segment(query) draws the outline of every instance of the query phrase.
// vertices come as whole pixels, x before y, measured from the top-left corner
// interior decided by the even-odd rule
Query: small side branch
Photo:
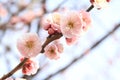
[[[85,11],[90,12],[94,7],[94,5],[92,5]]]

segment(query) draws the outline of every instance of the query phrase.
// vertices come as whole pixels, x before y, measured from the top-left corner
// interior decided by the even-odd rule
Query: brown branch
[[[3,76],[0,80],[4,80],[12,75],[24,65],[24,64],[28,59],[29,58],[25,58],[22,62],[17,65],[14,69],[7,74]]]
[[[45,14],[47,12],[46,5],[46,0],[42,0],[41,2],[42,4],[42,8]]]
[[[41,53],[45,52],[44,51],[45,46],[47,45],[52,41],[60,38],[61,36],[62,38],[62,33],[58,33],[56,34],[51,36],[51,35],[47,37],[47,39],[43,45],[42,48]]]
[[[85,11],[90,12],[94,7],[94,5],[92,5]]]
[[[96,47],[102,42],[109,36],[117,30],[120,26],[120,24],[117,25],[109,32],[99,40],[96,42],[88,49],[84,52],[78,57],[71,61],[68,65],[54,73],[45,78],[44,80],[48,80],[52,77],[56,75],[57,75],[57,74],[62,72],[68,68],[73,64],[79,60],[80,60],[84,57],[85,57],[86,54],[89,54],[87,53],[91,51]]]

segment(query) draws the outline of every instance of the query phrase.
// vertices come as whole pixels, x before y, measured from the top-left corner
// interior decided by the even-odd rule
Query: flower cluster
[[[42,25],[45,30],[47,30],[50,35],[57,33],[62,33],[66,40],[66,42],[69,46],[70,45],[76,42],[79,37],[85,32],[86,32],[91,25],[91,21],[90,14],[87,12],[83,10],[81,11],[65,11],[62,13],[56,12],[45,17],[42,22],[43,25]]]
[[[70,45],[74,44],[82,34],[86,32],[91,25],[91,19],[89,13],[83,10],[79,11],[64,11],[64,15],[62,12],[62,14],[58,12],[54,12],[54,13],[49,15],[45,17],[44,18],[42,22],[43,22],[42,25],[43,23],[43,28],[48,31],[49,35],[53,35],[57,33],[62,33],[65,38],[67,44]],[[40,40],[37,34],[35,33],[25,33],[22,37],[18,39],[17,43],[17,47],[20,52],[24,57],[29,58],[37,56],[40,52],[42,48],[42,46]],[[58,59],[60,57],[60,53],[64,52],[63,51],[63,47],[62,44],[58,43],[58,41],[56,41],[46,46],[44,50],[45,50],[45,54],[48,58],[53,59]]]
[[[47,16],[43,18],[42,25],[44,29],[48,31],[48,34],[52,36],[53,35],[57,33],[61,33],[65,38],[67,44],[70,45],[74,44],[82,34],[86,32],[91,25],[91,19],[89,13],[83,10],[81,11],[64,11],[64,15],[62,12],[62,14],[58,12],[54,12],[54,13]],[[18,39],[17,43],[17,47],[19,51],[22,55],[23,57],[28,58],[29,58],[29,60],[23,65],[22,70],[23,74],[28,75],[34,74],[38,71],[36,70],[40,67],[38,67],[36,62],[30,59],[32,57],[36,57],[41,51],[42,49],[42,45],[40,39],[36,33],[26,33]],[[60,55],[63,51],[63,45],[57,40],[50,43],[44,48],[44,52],[46,56],[50,59],[54,59],[56,60],[60,58]]]

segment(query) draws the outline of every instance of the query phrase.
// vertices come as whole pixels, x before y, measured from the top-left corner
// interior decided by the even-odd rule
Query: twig
[[[120,26],[120,24],[117,25],[108,33],[99,40],[92,45],[91,47],[84,52],[78,57],[71,61],[68,65],[54,73],[45,78],[44,80],[48,80],[52,77],[56,75],[61,72],[62,72],[68,68],[73,64],[84,57],[85,57],[86,54],[91,51],[96,47],[109,36],[117,30]]]
[[[92,10],[94,7],[92,4],[86,11],[88,12]]]
[[[42,0],[41,2],[42,6],[42,8],[45,14],[47,12],[46,5],[46,0]]]
[[[48,36],[46,41],[45,42],[42,47],[41,53],[45,52],[44,51],[44,49],[46,46],[47,45],[52,41],[60,38],[61,36],[62,38],[62,33],[58,33],[54,35],[53,35],[50,37]]]
[[[24,65],[24,64],[28,59],[29,58],[25,58],[22,62],[17,65],[14,69],[7,74],[3,76],[0,80],[4,80],[12,75]]]

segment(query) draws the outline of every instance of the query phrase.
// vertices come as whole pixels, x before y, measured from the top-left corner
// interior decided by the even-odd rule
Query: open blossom
[[[17,42],[17,47],[20,52],[23,56],[28,58],[37,56],[40,52],[41,50],[42,49],[40,40],[37,34],[35,33],[24,33],[24,35],[19,38]]]
[[[99,9],[100,9],[107,6],[109,4],[107,3],[111,1],[109,0],[90,0],[90,1],[93,5]]]
[[[22,73],[25,75],[32,75],[36,73],[39,68],[39,66],[38,62],[32,59],[28,59],[25,63],[22,68]]]
[[[45,54],[48,58],[57,60],[58,59],[60,58],[60,55],[63,51],[63,45],[57,42],[53,42],[53,43],[46,46],[45,49]]]
[[[48,31],[49,34],[54,34],[56,32],[60,33],[61,32],[60,29],[60,13],[54,12],[56,13],[53,13],[44,17],[42,23],[43,28]]]
[[[82,17],[82,22],[83,26],[82,27],[82,31],[85,32],[91,27],[91,21],[92,23],[91,19],[90,14],[87,12],[83,10],[79,12],[81,13],[80,14]]]
[[[61,19],[61,31],[64,36],[68,38],[71,38],[75,36],[80,36],[81,34],[81,30],[82,26],[83,26],[81,17],[77,11],[69,11],[64,14],[63,15]]]

